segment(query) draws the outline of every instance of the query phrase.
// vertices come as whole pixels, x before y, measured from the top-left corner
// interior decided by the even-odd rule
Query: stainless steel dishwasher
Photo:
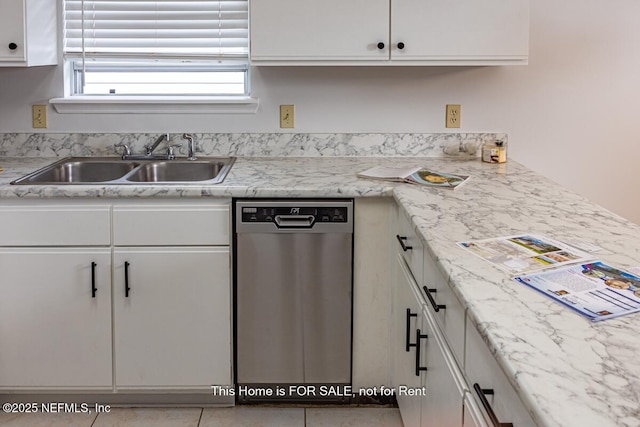
[[[346,401],[350,396],[352,327],[353,200],[292,200],[276,199],[272,200],[235,200],[235,360],[236,398],[238,402],[270,401],[308,401],[329,400]]]

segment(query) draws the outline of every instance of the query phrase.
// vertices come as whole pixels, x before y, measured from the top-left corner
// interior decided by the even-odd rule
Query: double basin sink
[[[120,160],[115,158],[79,157],[69,157],[56,162],[16,180],[10,183],[17,185],[101,184],[116,185],[126,184],[130,185],[151,184],[217,184],[222,182],[230,170],[236,158],[199,158],[195,160],[178,159],[170,160]]]

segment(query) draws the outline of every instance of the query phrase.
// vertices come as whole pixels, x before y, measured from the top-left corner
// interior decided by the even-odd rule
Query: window
[[[70,95],[115,97],[122,96],[231,96],[248,96],[248,11],[247,0],[64,0],[65,15],[64,54],[70,79]]]

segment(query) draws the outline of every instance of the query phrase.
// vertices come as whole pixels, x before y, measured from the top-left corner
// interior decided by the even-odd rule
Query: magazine
[[[573,263],[573,264],[593,259],[590,255],[544,236],[539,236],[527,234],[463,242],[458,242],[458,245],[468,250],[483,259],[512,274],[518,274]]]
[[[593,321],[598,321],[640,311],[640,277],[633,274],[608,265],[601,261],[590,262],[540,273],[515,277],[514,280],[531,287],[540,292],[567,306]]]
[[[408,183],[436,187],[454,189],[458,188],[468,180],[469,176],[454,174],[438,172],[423,167],[403,168],[397,168],[381,166],[376,166],[356,174],[358,177]]]

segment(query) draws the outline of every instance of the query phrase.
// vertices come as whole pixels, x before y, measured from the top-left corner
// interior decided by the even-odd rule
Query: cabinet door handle
[[[125,286],[125,297],[128,298],[129,296],[129,292],[131,288],[129,286],[129,267],[130,263],[127,261],[125,261],[124,266]]]
[[[16,50],[18,46],[16,43],[12,42],[8,44],[8,48],[11,50]]]
[[[385,44],[383,42],[379,42],[378,44],[377,42],[377,47],[379,50],[383,50],[385,48]]]
[[[423,371],[427,371],[427,367],[424,367],[420,366],[420,354],[421,352],[420,347],[421,349],[420,343],[421,339],[427,339],[429,335],[423,334],[422,335],[420,329],[417,329],[416,334],[416,355],[415,372],[416,376],[420,376],[420,372]]]
[[[497,417],[490,404],[486,398],[486,395],[494,395],[494,389],[482,389],[478,383],[474,383],[473,387],[479,398],[490,419],[493,426],[496,427],[513,427],[513,423],[503,423],[499,421]]]
[[[412,347],[416,346],[415,342],[414,344],[410,343],[410,323],[411,317],[416,317],[417,319],[417,313],[411,313],[411,309],[407,307],[406,312],[406,333],[405,348],[406,352],[410,352],[410,347]]]
[[[405,44],[403,42],[399,42],[397,45],[398,49],[402,50],[403,48],[404,50]]]
[[[400,235],[396,235],[396,237],[402,248],[404,252],[414,249],[410,246],[405,245],[404,241],[408,240],[407,239],[407,237],[401,237]]]
[[[96,284],[96,275],[95,277],[96,272],[96,268],[97,264],[93,261],[91,264],[91,282],[92,298],[95,298],[96,296],[97,289]]]
[[[433,293],[437,293],[437,289],[431,289],[426,287],[428,286],[423,286],[423,289],[427,297],[435,312],[439,312],[442,309],[446,309],[446,305],[440,304],[436,304],[435,300],[431,294]]]

